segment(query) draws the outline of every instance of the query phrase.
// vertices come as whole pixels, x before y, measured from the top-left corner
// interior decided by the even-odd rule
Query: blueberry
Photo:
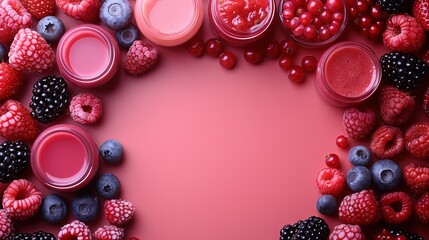
[[[370,150],[366,147],[365,146],[357,145],[350,149],[348,156],[349,161],[355,166],[367,166],[371,160],[371,154]]]
[[[130,24],[129,26],[120,30],[116,31],[116,38],[118,43],[121,47],[128,48],[133,44],[133,42],[139,38],[139,31],[135,25],[134,24]]]
[[[356,192],[369,188],[371,184],[371,173],[368,168],[367,168],[363,166],[356,166],[349,170],[346,177],[349,188],[354,192]]]
[[[326,215],[334,215],[338,208],[338,203],[335,197],[331,195],[323,195],[317,200],[316,207],[319,213]]]
[[[65,32],[65,28],[63,22],[58,18],[54,16],[46,16],[39,21],[37,27],[37,31],[46,41],[50,43],[54,43],[58,42],[64,33]]]
[[[391,160],[386,159],[384,160],[379,160],[375,162],[372,166],[370,170],[372,175],[372,182],[378,189],[383,190],[391,190],[395,188],[400,182],[402,178],[402,172],[398,164]]]
[[[75,197],[72,201],[72,212],[75,218],[83,222],[89,222],[96,219],[100,211],[100,202],[97,196],[93,194],[89,193],[84,193],[86,194],[79,195]]]
[[[115,198],[119,195],[121,186],[119,180],[115,175],[108,173],[100,176],[96,181],[96,188],[97,192],[100,196],[101,197],[105,199],[111,199]]]
[[[121,143],[115,140],[106,140],[101,146],[99,151],[102,159],[109,163],[113,163],[113,164],[121,162],[123,157],[123,148]]]
[[[6,60],[7,55],[7,51],[4,45],[0,44],[0,62],[5,62]]]
[[[131,19],[133,15],[133,11],[132,7],[128,1],[129,0],[106,0],[102,5],[100,9],[100,18],[101,22],[109,28],[114,30],[118,30],[127,27],[130,23]]]
[[[41,214],[42,219],[50,223],[59,223],[63,221],[67,216],[67,203],[65,199],[60,196],[55,194],[51,194],[44,197],[40,208]]]

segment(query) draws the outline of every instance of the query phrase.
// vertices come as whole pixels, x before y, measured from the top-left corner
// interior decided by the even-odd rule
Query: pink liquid
[[[76,39],[75,41],[70,41],[69,44],[71,45],[68,53],[67,60],[68,60],[72,70],[77,74],[81,76],[92,76],[100,74],[100,72],[104,71],[107,65],[109,52],[108,46],[105,45],[103,41],[94,36],[89,35],[84,37]],[[87,53],[84,55],[81,53]]]

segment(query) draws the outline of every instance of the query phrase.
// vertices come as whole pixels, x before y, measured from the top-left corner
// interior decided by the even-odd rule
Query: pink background
[[[315,184],[316,173],[324,166],[324,156],[329,153],[336,153],[341,157],[343,170],[347,171],[350,166],[347,162],[347,151],[336,147],[335,140],[338,135],[343,134],[342,115],[344,109],[333,107],[325,102],[318,96],[313,83],[315,74],[308,74],[304,83],[296,84],[287,79],[287,73],[278,66],[277,60],[264,59],[262,63],[256,66],[248,63],[242,58],[242,49],[226,46],[227,50],[233,51],[238,58],[237,66],[232,70],[224,70],[214,57],[193,58],[189,55],[185,46],[170,48],[158,47],[161,58],[158,66],[146,75],[136,78],[130,77],[121,69],[115,78],[105,86],[91,90],[69,87],[72,95],[84,92],[91,92],[102,99],[104,106],[104,116],[99,124],[83,127],[91,133],[99,144],[111,138],[121,141],[125,149],[125,159],[121,166],[109,166],[104,163],[100,172],[112,172],[121,179],[123,188],[121,197],[133,203],[137,209],[134,221],[126,230],[126,237],[134,236],[144,240],[161,240],[178,239],[197,240],[278,239],[281,226],[318,214],[315,208],[316,200],[320,195]],[[17,230],[30,232],[42,229],[56,234],[61,225],[49,225],[36,218],[17,225]],[[375,48],[379,56],[388,50],[380,44],[372,44],[352,30],[348,31],[341,40],[351,39],[368,43]],[[26,104],[30,103],[32,83],[43,75],[28,75],[27,82],[19,99]],[[301,49],[295,61],[298,65],[303,56],[310,54],[319,58],[323,49]],[[206,17],[199,35],[205,40],[215,36]],[[81,23],[58,13],[59,17],[64,20],[67,29]],[[412,229],[429,238],[429,229],[417,223]],[[99,220],[89,224],[92,231],[107,223],[101,215]],[[274,37],[280,41],[285,38],[276,25]],[[329,221],[331,228],[340,222],[334,218],[323,217]],[[56,123],[70,122],[74,124],[67,115]],[[50,192],[37,184],[46,194]],[[417,115],[422,116],[422,111],[419,107]],[[208,1],[204,1],[206,14]],[[122,58],[127,53],[123,49]],[[70,212],[69,222],[73,219]]]

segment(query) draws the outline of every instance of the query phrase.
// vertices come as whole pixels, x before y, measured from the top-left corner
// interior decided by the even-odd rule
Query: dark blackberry
[[[30,104],[31,112],[31,116],[41,123],[49,123],[53,121],[59,117],[69,105],[69,94],[67,88],[67,84],[63,78],[59,77],[52,76],[48,76],[40,79],[33,85],[33,89],[32,91],[33,95]]]
[[[404,236],[409,240],[424,240],[424,238],[415,233],[408,232],[403,230],[391,228],[389,231],[389,232],[393,237]]]
[[[6,141],[0,145],[0,182],[6,183],[12,180],[18,179],[27,168],[29,166],[30,158],[30,148],[24,142],[17,140],[19,141]]]
[[[32,234],[26,233],[13,233],[7,237],[6,240],[32,240]]]
[[[391,14],[396,13],[404,13],[408,12],[410,8],[410,3],[413,1],[405,0],[377,0],[378,3],[384,12]]]
[[[313,216],[303,221],[299,221],[293,225],[287,225],[282,228],[280,232],[280,240],[327,240],[329,236],[330,230],[327,224],[324,219],[317,217]]]
[[[35,240],[56,240],[56,237],[51,233],[41,231],[37,231],[39,232],[36,232],[32,234],[32,238],[30,239]]]
[[[410,91],[418,88],[425,79],[425,75],[426,75],[428,71],[428,67],[426,63],[413,54],[396,51],[384,54],[380,59],[380,61],[382,68],[382,78],[388,80],[392,84],[398,88],[404,91]]]

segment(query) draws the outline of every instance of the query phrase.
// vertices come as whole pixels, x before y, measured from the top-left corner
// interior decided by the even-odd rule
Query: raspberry
[[[1,209],[0,210],[0,239],[6,239],[13,231],[13,223],[11,219],[9,217],[5,210]]]
[[[16,34],[20,29],[27,28],[32,26],[32,21],[31,14],[24,8],[19,0],[2,0],[0,4],[0,44],[8,45],[13,39]]]
[[[101,0],[56,0],[56,4],[63,13],[72,18],[83,21],[88,22],[96,22],[99,18],[99,13],[101,5]]]
[[[124,65],[125,69],[129,74],[134,75],[138,75],[146,73],[149,70],[155,65],[158,59],[158,51],[151,46],[151,45],[140,40],[136,40],[132,45],[128,51],[126,57],[124,61]]]
[[[407,186],[411,191],[413,193],[418,196],[428,191],[429,191],[429,167],[423,166],[424,165],[407,164],[403,169],[403,178]]]
[[[375,123],[375,113],[371,109],[367,108],[362,111],[358,109],[353,107],[346,110],[343,115],[343,124],[348,135],[350,137],[354,139],[362,139],[366,138],[373,128]]]
[[[415,157],[420,159],[424,159],[429,157],[429,124],[414,124],[407,129],[405,133],[405,146],[409,153]]]
[[[5,210],[10,217],[19,220],[25,220],[36,214],[42,202],[42,194],[34,185],[34,184],[24,179],[19,179],[11,182],[8,187],[5,191],[3,195],[3,199],[2,203]]]
[[[424,238],[415,233],[405,231],[400,229],[396,229],[391,227],[387,228],[384,228],[381,230],[379,232],[375,237],[375,240],[391,240],[389,239],[396,240],[424,240]]]
[[[384,45],[392,50],[396,51],[407,52],[415,52],[419,50],[423,45],[425,41],[425,34],[424,30],[414,17],[408,15],[403,14],[393,15],[388,19],[386,25],[386,30],[382,33]]]
[[[104,226],[99,228],[95,231],[94,235],[94,239],[97,240],[120,240],[124,238],[124,229],[116,226],[110,225],[106,225]]]
[[[24,6],[31,14],[32,15],[38,19],[42,19],[43,17],[55,15],[56,9],[56,5],[55,0],[20,0],[21,2]]]
[[[33,141],[36,137],[38,133],[38,127],[36,122],[31,116],[29,111],[20,103],[14,100],[7,100],[0,108],[0,134],[4,137],[12,141],[16,140],[20,140],[29,142]]]
[[[73,97],[70,103],[69,109],[71,118],[77,122],[84,124],[91,124],[97,122],[100,118],[102,114],[102,103],[100,99],[93,95],[88,93],[82,93],[84,94],[79,94]]]
[[[421,222],[425,224],[429,223],[429,192],[427,192],[417,200],[415,207],[415,211]]]
[[[340,204],[339,209],[339,219],[343,222],[351,224],[364,225],[372,224],[378,222],[381,218],[380,210],[378,202],[374,193],[372,190],[362,190],[362,191],[345,196]]]
[[[429,31],[429,11],[428,1],[426,0],[416,0],[412,5],[412,14],[421,25],[426,31]]]
[[[0,100],[5,100],[15,95],[18,91],[22,85],[23,79],[22,73],[9,64],[1,61],[0,66]]]
[[[341,170],[334,168],[324,168],[319,172],[317,176],[316,183],[320,193],[324,195],[329,195],[338,196],[344,189],[346,185],[346,178],[344,174]]]
[[[86,240],[91,240],[91,233],[89,227],[82,222],[78,221],[79,220],[75,220],[70,223],[63,226],[60,230],[58,234],[58,240],[69,240],[73,239]]]
[[[105,216],[109,223],[113,225],[120,226],[124,225],[132,219],[135,209],[131,203],[123,200],[117,199],[113,199],[105,202],[104,206],[104,210]]]
[[[402,133],[399,128],[383,125],[378,128],[373,134],[370,143],[370,149],[378,158],[382,159],[386,158],[390,158],[397,155],[404,149],[405,145],[405,141]]]
[[[428,87],[424,95],[423,104],[423,108],[426,114],[429,116],[429,87]],[[429,50],[428,52],[428,62],[429,60]]]
[[[408,94],[403,92],[392,86],[387,86],[382,88],[380,95],[381,115],[383,119],[387,124],[396,126],[401,125],[408,121],[410,117],[414,111],[415,107],[415,102],[413,98]]]
[[[344,224],[340,224],[340,225],[335,226],[331,233],[329,237],[329,240],[364,240],[365,238],[359,225]]]
[[[390,224],[397,224],[405,222],[411,217],[412,213],[412,208],[413,204],[411,198],[404,192],[393,192],[382,196],[380,200],[381,212],[385,221]]]

